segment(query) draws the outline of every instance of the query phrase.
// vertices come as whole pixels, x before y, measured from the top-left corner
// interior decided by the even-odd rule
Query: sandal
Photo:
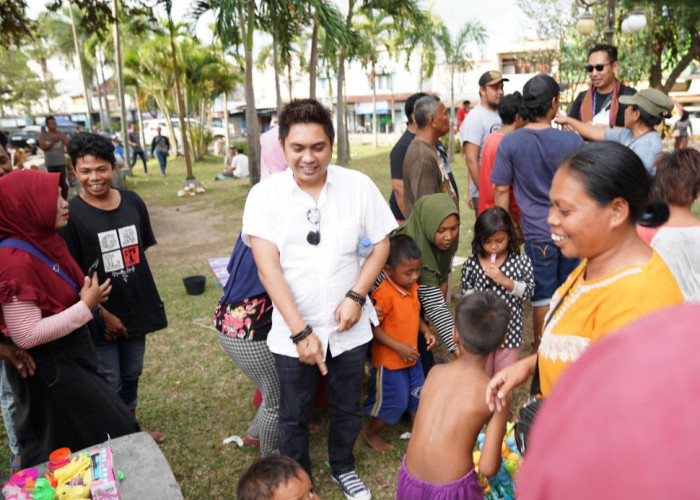
[[[18,454],[11,454],[10,459],[9,468],[9,472],[11,476],[20,471],[21,469],[21,456]]]

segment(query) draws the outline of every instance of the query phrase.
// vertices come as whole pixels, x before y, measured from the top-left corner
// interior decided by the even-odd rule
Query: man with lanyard
[[[442,159],[439,154],[439,138],[449,132],[450,128],[449,117],[445,106],[437,96],[425,96],[416,101],[414,109],[414,119],[418,128],[414,139],[407,149],[403,165],[404,197],[404,214],[406,218],[410,215],[414,203],[421,197],[428,194],[443,193],[450,195],[457,206],[459,201],[456,186],[451,179],[447,158]]]
[[[367,293],[385,264],[389,249],[388,234],[397,224],[385,200],[370,178],[357,171],[330,165],[334,135],[331,113],[317,101],[308,98],[291,101],[280,114],[279,136],[288,168],[253,187],[248,195],[243,216],[242,239],[252,248],[260,279],[275,306],[267,342],[274,357],[280,383],[280,407],[279,411],[280,453],[296,460],[311,477],[312,472],[309,454],[309,419],[319,376],[326,376],[332,408],[328,437],[328,449],[331,479],[341,487],[348,500],[371,500],[370,490],[356,472],[353,450],[363,419],[361,401],[363,372],[368,343],[372,338],[369,317],[372,307],[366,300]],[[368,238],[373,244],[373,249],[362,265],[356,249],[360,238]]]
[[[636,90],[620,82],[615,75],[618,68],[618,49],[611,45],[596,45],[588,52],[588,62],[585,68],[591,80],[591,87],[586,91],[580,93],[577,97],[567,115],[586,123],[609,127],[624,127],[624,114],[626,106],[619,102],[619,96],[634,95]]]

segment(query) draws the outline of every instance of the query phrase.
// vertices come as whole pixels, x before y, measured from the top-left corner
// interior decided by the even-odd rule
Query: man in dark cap
[[[495,184],[494,195],[496,205],[510,211],[509,193],[512,182],[516,201],[521,213],[522,233],[525,243],[525,251],[532,261],[535,280],[535,289],[532,299],[535,346],[539,346],[539,340],[551,297],[577,264],[578,260],[564,257],[554,244],[547,220],[550,205],[549,194],[554,174],[560,163],[585,141],[576,133],[552,128],[551,122],[558,112],[560,88],[558,83],[549,75],[541,73],[527,81],[524,87],[519,113],[527,122],[525,126],[506,135],[499,145],[490,181]]]

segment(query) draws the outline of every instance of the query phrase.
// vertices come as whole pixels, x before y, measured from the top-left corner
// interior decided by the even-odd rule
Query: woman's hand
[[[341,301],[341,302],[336,309],[334,317],[337,324],[336,331],[339,332],[352,328],[359,320],[362,314],[362,306],[357,302],[347,297]]]
[[[424,335],[426,343],[426,347],[428,351],[431,351],[437,344],[437,340],[435,336],[431,331],[424,333]]]
[[[19,373],[22,378],[26,378],[34,375],[36,366],[33,357],[26,351],[20,348],[6,344],[0,342],[0,358],[11,363]]]
[[[111,281],[109,278],[100,285],[96,273],[91,277],[85,277],[83,287],[80,292],[80,299],[92,310],[95,306],[108,300],[109,294],[111,291]]]
[[[311,333],[295,345],[298,353],[300,362],[311,365],[317,365],[322,375],[326,375],[328,371],[324,360],[322,344],[319,338],[313,333]]]
[[[513,389],[525,383],[530,377],[533,372],[537,357],[537,355],[533,354],[514,363],[496,373],[488,384],[486,392],[486,403],[491,411],[500,411],[507,406],[509,397]]]

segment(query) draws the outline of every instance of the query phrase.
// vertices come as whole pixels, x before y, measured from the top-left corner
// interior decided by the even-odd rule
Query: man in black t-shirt
[[[611,45],[596,45],[588,52],[588,62],[586,66],[586,70],[591,80],[591,85],[590,89],[579,94],[569,110],[568,116],[575,118],[583,122],[612,127],[624,127],[624,114],[626,106],[619,103],[619,96],[626,95],[634,95],[636,90],[621,83],[616,77],[615,73],[618,67],[618,53],[617,48]]]
[[[69,224],[60,233],[67,243],[71,254],[86,273],[93,262],[98,261],[97,273],[101,282],[110,277],[112,287],[109,300],[100,306],[104,320],[104,328],[93,328],[93,337],[98,355],[98,370],[115,389],[124,402],[134,413],[138,402],[138,385],[143,366],[146,334],[167,327],[167,320],[164,308],[145,255],[145,250],[156,244],[146,205],[136,193],[110,188],[115,170],[114,148],[109,140],[97,134],[84,133],[73,137],[68,145],[68,152],[75,166],[76,176],[83,190],[79,195],[71,200]],[[150,433],[159,444],[165,440],[165,436],[157,431]]]

